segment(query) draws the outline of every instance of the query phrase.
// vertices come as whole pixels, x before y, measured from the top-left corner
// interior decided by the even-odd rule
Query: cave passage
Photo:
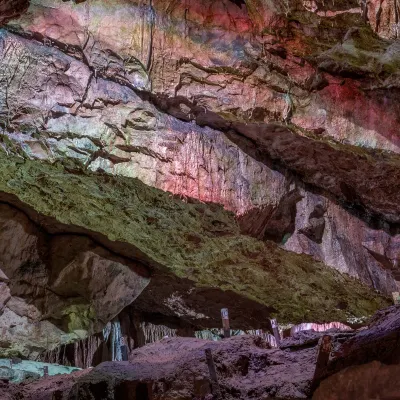
[[[0,0],[0,400],[13,400],[345,400],[400,399],[400,117],[400,3],[396,0],[171,0]]]

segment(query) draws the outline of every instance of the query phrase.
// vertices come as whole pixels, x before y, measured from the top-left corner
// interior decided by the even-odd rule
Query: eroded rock
[[[151,399],[161,396],[170,398],[191,399],[195,397],[203,398],[211,393],[209,374],[204,352],[205,348],[211,348],[216,367],[223,399],[227,399],[271,396],[278,399],[293,398],[307,398],[308,385],[313,373],[312,361],[315,356],[315,348],[303,349],[289,353],[278,350],[269,350],[267,345],[260,337],[239,336],[227,340],[216,342],[186,338],[164,339],[160,342],[146,346],[132,353],[130,362],[114,363],[103,363],[79,381],[69,394],[69,399],[87,399],[98,396],[101,391],[108,392],[111,398],[122,398],[129,393],[136,393],[136,398]]]
[[[373,362],[363,365],[350,367],[339,373],[323,381],[313,397],[313,399],[317,400],[321,399],[326,400],[366,399],[378,399],[395,398],[400,396],[400,387],[397,377],[400,371],[398,365],[386,365],[374,360]]]
[[[61,329],[99,327],[135,298],[144,286],[142,279],[122,283],[123,278],[138,271],[122,257],[143,261],[152,269],[154,278],[136,304],[142,313],[156,309],[165,316],[178,316],[202,326],[214,325],[219,309],[210,303],[231,299],[234,317],[247,327],[256,327],[257,315],[266,319],[272,312],[293,323],[308,320],[344,319],[367,314],[383,303],[361,286],[296,253],[304,253],[387,294],[397,289],[399,249],[399,145],[398,44],[373,33],[372,3],[303,1],[206,1],[201,6],[194,0],[182,2],[126,2],[41,0],[32,2],[26,13],[6,24],[0,33],[0,61],[1,191],[14,194],[42,215],[59,219],[67,230],[84,230],[111,243],[115,255],[89,239],[53,238],[48,246],[46,233],[35,227],[23,235],[16,225],[17,236],[6,238],[13,246],[3,250],[8,261],[1,289],[0,304],[9,320],[49,318]],[[393,6],[389,1],[376,12],[376,33],[386,37]],[[18,234],[26,240],[24,246],[17,242]],[[119,293],[115,304],[110,291]],[[271,240],[290,251],[280,250]],[[316,305],[324,297],[324,307]]]
[[[146,80],[151,69],[153,101],[160,108],[184,120],[224,130],[235,120],[266,122],[287,121],[296,126],[355,144],[395,150],[397,133],[392,132],[397,116],[392,111],[397,97],[379,90],[366,97],[356,80],[340,81],[321,72],[322,66],[334,76],[337,72],[325,66],[333,60],[344,71],[351,71],[360,62],[366,77],[376,76],[371,65],[362,62],[363,53],[380,64],[385,71],[396,62],[395,46],[374,37],[357,16],[357,5],[290,2],[286,8],[276,2],[248,2],[242,6],[224,0],[200,9],[193,3],[185,9],[177,3],[166,7],[161,1],[145,5],[116,3],[111,6],[99,2],[94,8],[87,2],[76,4],[51,0],[43,7],[35,3],[23,17],[9,25],[3,33],[3,78],[7,93],[7,128],[7,138],[13,142],[7,149],[22,149],[26,157],[52,160],[74,160],[95,171],[140,178],[145,183],[177,194],[220,203],[240,216],[260,210],[259,226],[244,229],[255,236],[286,242],[293,231],[306,228],[294,225],[293,201],[289,206],[292,180],[285,171],[279,174],[263,165],[272,161],[263,159],[259,164],[236,148],[219,132],[212,132],[168,118],[134,93],[151,90]],[[394,183],[372,187],[337,173],[337,169],[348,170],[363,162],[350,153],[333,152],[336,159],[343,159],[343,164],[330,171],[325,162],[317,162],[316,172],[308,167],[310,153],[299,149],[301,143],[314,152],[330,155],[332,149],[324,148],[313,140],[304,141],[295,136],[289,141],[284,129],[276,132],[285,143],[274,143],[280,148],[267,155],[302,176],[303,180],[327,191],[353,207],[361,207],[365,213],[374,213],[391,223],[396,221],[397,208],[386,203],[396,204],[397,167],[383,164],[375,167]],[[349,271],[377,289],[390,293],[396,285],[386,271],[378,272],[378,263],[369,271],[370,260],[359,242],[354,251],[329,241],[323,248],[313,246],[313,238],[298,247],[340,270]],[[318,72],[311,61],[294,53],[310,54],[305,34],[318,37],[333,49],[324,52],[317,46]],[[268,27],[261,37],[253,35],[261,16]],[[252,127],[235,126],[239,133],[252,137]],[[376,105],[383,99],[394,104],[383,111]],[[163,107],[161,96],[170,96],[174,106]],[[297,18],[300,25],[286,23],[283,14]],[[371,161],[360,175],[367,176],[375,164]],[[364,44],[374,42],[374,52],[368,52]],[[326,18],[331,19],[334,29],[326,30]],[[34,84],[26,81],[31,74],[38,77]],[[263,136],[264,128],[254,130],[257,137]],[[346,55],[350,63],[343,63],[338,55]],[[373,178],[374,183],[381,181],[377,171]],[[355,218],[357,232],[364,229]],[[132,40],[131,32],[136,32],[139,40]],[[173,28],[182,35],[168,34]],[[111,17],[110,6],[119,17]],[[74,23],[62,24],[67,17]],[[176,23],[181,19],[185,21],[184,26]],[[30,110],[21,116],[20,109]],[[327,254],[327,247],[336,249]],[[371,143],[361,142],[372,137]],[[376,193],[374,199],[366,193]],[[358,260],[364,265],[358,269]]]
[[[7,280],[1,283],[2,303],[2,313],[0,317],[0,328],[2,332],[2,353],[7,355],[20,354],[26,357],[37,355],[60,344],[101,330],[104,325],[137,297],[149,282],[149,274],[147,268],[128,260],[114,255],[88,238],[75,235],[63,235],[51,236],[32,221],[21,211],[3,202],[0,206],[0,230],[1,246],[0,257],[3,275]]]
[[[29,4],[29,0],[0,0],[0,25],[5,23],[14,18],[19,17],[22,13],[28,9]]]

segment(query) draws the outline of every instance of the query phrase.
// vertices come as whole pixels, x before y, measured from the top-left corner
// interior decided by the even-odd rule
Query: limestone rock
[[[221,392],[222,398],[248,400],[255,398],[299,399],[312,397],[318,346],[323,332],[309,331],[294,333],[293,337],[283,339],[280,350],[273,348],[260,336],[241,335],[215,342],[192,338],[166,338],[130,352],[130,361],[101,363],[98,367],[58,377],[50,377],[15,387],[0,382],[0,393],[4,398],[15,400],[50,400],[54,395],[71,400],[102,399],[106,396],[111,399],[131,398],[152,400],[161,397],[187,399],[211,397],[210,377],[205,355],[205,349],[211,349]],[[330,330],[333,346],[328,362],[328,372],[333,375],[323,380],[313,395],[315,399],[367,398],[385,398],[397,395],[397,380],[393,378],[398,371],[398,351],[392,365],[387,365],[394,348],[388,346],[398,346],[399,307],[391,307],[376,313],[368,327],[352,332],[336,330]],[[359,358],[348,358],[349,353]],[[349,345],[354,351],[348,353]]]
[[[244,399],[269,397],[278,398],[308,398],[311,394],[319,340],[323,334],[319,332],[307,331],[297,333],[291,338],[283,339],[281,349],[269,349],[269,345],[259,337],[242,335],[216,342],[185,338],[164,339],[157,343],[143,347],[131,353],[130,362],[114,363],[103,363],[82,378],[69,393],[69,400],[92,398],[101,391],[110,393],[111,399],[125,394],[129,390],[137,393],[146,393],[148,400],[160,395],[175,398],[191,399],[195,396],[205,396],[210,390],[210,380],[204,354],[205,348],[211,348],[223,399]],[[313,399],[366,398],[384,398],[397,395],[398,385],[394,374],[398,372],[397,366],[399,357],[398,344],[399,307],[391,307],[376,313],[368,328],[355,332],[330,332],[335,347],[330,355],[327,369],[332,374],[337,371],[342,371],[323,381],[315,393]],[[198,393],[199,386],[209,391]],[[382,365],[382,361],[394,363],[395,365]],[[203,380],[202,386],[197,384]],[[373,376],[382,378],[377,380]]]
[[[18,212],[1,205],[0,305],[5,344],[19,335],[35,336],[35,328],[44,329],[52,345],[59,342],[60,332],[82,331],[79,339],[96,332],[140,294],[148,282],[149,270],[153,278],[136,303],[139,312],[155,311],[203,327],[216,324],[219,304],[229,302],[239,328],[256,328],[273,313],[289,322],[340,320],[365,316],[386,303],[372,291],[390,294],[398,287],[400,230],[399,107],[399,48],[391,33],[398,12],[396,3],[344,1],[205,0],[200,7],[198,1],[80,1],[38,0],[27,3],[2,0],[0,6],[0,191],[15,195],[38,223],[33,224]],[[369,285],[369,289],[318,264],[318,260]],[[42,230],[41,223],[49,218],[57,219]],[[22,327],[17,335],[9,330],[11,325]],[[37,348],[45,347],[43,338]]]
[[[211,393],[209,374],[204,352],[205,348],[211,348],[219,379],[223,399],[258,397],[272,396],[277,399],[294,398],[307,398],[308,387],[313,371],[312,361],[315,356],[315,349],[299,349],[290,353],[278,350],[269,350],[267,345],[260,338],[248,336],[239,336],[224,341],[212,342],[198,339],[180,338],[165,339],[155,344],[146,346],[131,354],[132,361],[119,363],[103,363],[79,381],[71,391],[68,398],[72,400],[79,399],[90,399],[100,388],[113,394],[111,398],[121,398],[129,392],[136,393],[136,398],[153,398],[157,395],[175,399],[191,399],[195,397],[203,397]]]
[[[43,227],[49,257],[44,259],[39,274],[26,274],[32,282],[39,278],[47,285],[30,285],[28,279],[15,286],[19,299],[37,287],[38,293],[31,304],[28,315],[40,315],[49,319],[45,334],[40,334],[40,350],[51,350],[56,344],[71,341],[71,336],[62,336],[73,329],[76,340],[100,330],[110,316],[110,310],[126,306],[128,301],[133,301],[137,310],[149,313],[157,312],[168,318],[177,317],[199,328],[219,326],[220,322],[220,307],[229,303],[233,329],[258,329],[268,325],[268,317],[277,312],[281,321],[300,322],[305,318],[318,321],[341,320],[368,315],[386,303],[385,299],[373,293],[365,286],[318,263],[307,257],[284,251],[272,242],[262,242],[241,234],[234,215],[213,204],[194,202],[186,203],[163,192],[151,188],[136,180],[116,180],[112,183],[95,174],[73,175],[56,166],[29,161],[16,172],[6,156],[3,165],[7,172],[3,177],[10,180],[14,189],[25,188],[19,193],[28,203],[33,202],[42,214],[15,198],[3,193],[2,198],[15,203],[36,223]],[[112,303],[108,305],[108,293],[103,299],[89,281],[85,292],[80,285],[70,285],[80,276],[85,279],[94,266],[87,262],[87,256],[94,261],[105,258],[117,266],[130,279],[116,292],[124,297],[114,297]],[[123,265],[132,265],[127,259],[142,260],[152,271],[150,283],[137,299],[126,288],[138,288],[134,282],[148,283],[148,279],[137,273],[140,263],[133,270]],[[13,338],[24,347],[35,325],[24,319],[24,327],[19,330],[20,340],[10,330],[4,348]],[[13,309],[1,317],[6,332],[19,311],[26,318],[21,301],[12,301]],[[43,202],[36,192],[45,188],[50,198],[62,200],[63,208],[58,207],[58,202]],[[58,276],[66,276],[65,283],[50,290]],[[107,279],[110,288],[119,278],[111,274]],[[55,243],[66,243],[72,245],[53,247]],[[192,241],[193,231],[201,241]],[[312,292],[309,288],[310,278],[315,285]],[[63,191],[58,190],[59,182],[63,182]],[[70,242],[60,241],[63,236],[68,237]],[[216,279],[225,290],[215,286]],[[112,254],[103,252],[102,247],[109,249]],[[107,265],[102,260],[100,264],[107,271]],[[323,294],[324,306],[318,305]],[[286,301],[296,295],[296,302]],[[41,182],[40,190],[36,184],[38,177]],[[57,220],[47,216],[56,214]],[[274,263],[283,267],[274,269]],[[52,247],[59,249],[51,254]],[[126,221],[122,225],[114,221]],[[87,198],[88,190],[93,194]],[[24,173],[26,166],[30,173]]]
[[[391,293],[396,287],[396,268],[385,268],[362,244],[372,236],[381,243],[388,242],[390,250],[380,256],[395,264],[398,256],[386,257],[397,244],[398,162],[396,157],[380,158],[370,152],[358,154],[347,144],[397,151],[395,126],[398,116],[396,94],[385,89],[395,78],[396,46],[374,36],[363,24],[357,5],[290,2],[286,10],[277,2],[249,2],[238,5],[226,0],[211,4],[207,15],[192,3],[186,10],[178,4],[165,5],[158,1],[143,6],[114,2],[112,6],[97,1],[95,8],[88,2],[77,3],[48,0],[45,8],[33,2],[27,13],[10,23],[2,34],[3,78],[7,93],[7,133],[7,151],[22,151],[25,157],[51,161],[76,162],[93,171],[142,179],[144,183],[182,196],[220,203],[243,219],[250,218],[251,229],[245,227],[243,232],[284,243],[286,249],[307,253],[335,268],[353,275],[382,292]],[[241,135],[259,140],[269,128],[278,139],[260,159],[220,131],[232,127]],[[329,217],[321,220],[317,235],[296,235],[307,230],[308,221],[303,216],[314,201],[323,203]],[[232,121],[257,122],[281,122],[289,106],[291,128],[306,130],[308,139],[296,136],[283,128],[231,125]],[[338,74],[356,70],[360,63],[367,79],[355,78],[339,81]],[[387,75],[387,84],[375,89],[371,80],[379,66]],[[318,131],[325,137],[345,142],[345,146],[323,146],[313,135]],[[304,35],[318,36],[330,49],[311,48]],[[261,37],[251,35],[261,15],[268,27]],[[316,192],[294,179],[292,173],[301,175],[302,180],[324,191],[316,201]],[[184,120],[212,126],[213,130],[182,122],[161,113],[160,109]],[[304,200],[300,202],[291,196],[294,184]],[[284,13],[298,19],[298,25],[285,22]],[[380,220],[378,228],[390,233],[375,235],[376,219]],[[331,18],[334,29],[325,29],[326,18]],[[317,67],[307,58],[315,50]],[[217,30],[219,44],[208,35]],[[182,34],[173,36],[165,33],[175,29]],[[166,107],[162,96],[173,97]],[[67,15],[75,23],[62,24]],[[185,20],[184,27],[175,23],[180,17]],[[362,57],[370,57],[371,63],[362,63]],[[32,74],[37,77],[34,83],[27,81]],[[326,66],[333,61],[339,70]],[[384,100],[388,106],[383,110],[379,105]],[[374,43],[372,52],[365,43]],[[142,91],[151,92],[152,96],[144,96]],[[346,212],[342,212],[341,203],[345,203]],[[152,88],[148,83],[150,69]],[[259,226],[255,228],[253,213]]]
[[[61,235],[53,237],[41,229],[21,211],[3,203],[0,206],[0,257],[3,275],[7,277],[7,281],[0,284],[1,291],[2,311],[0,318],[0,328],[2,332],[2,353],[11,355],[20,353],[25,356],[32,356],[74,338],[99,331],[106,323],[134,300],[148,284],[148,272],[146,268],[121,257],[117,257],[88,238],[74,235]]]
[[[7,22],[12,19],[18,17],[25,11],[26,11],[29,5],[29,0],[0,0],[0,25]]]
[[[1,366],[0,369],[0,379],[13,382],[29,381],[36,380],[40,378],[40,375],[37,373],[29,371],[17,370],[9,367]]]
[[[317,400],[321,399],[325,400],[368,399],[377,399],[398,398],[400,395],[400,389],[399,382],[397,378],[400,371],[399,365],[386,365],[374,360],[373,362],[363,365],[350,367],[329,378],[323,382],[314,395],[313,399]]]

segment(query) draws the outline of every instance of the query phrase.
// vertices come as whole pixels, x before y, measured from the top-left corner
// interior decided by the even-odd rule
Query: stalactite
[[[207,340],[211,340],[216,341],[221,339],[220,334],[220,330],[216,329],[213,329],[209,330],[195,331],[195,337],[199,339]]]
[[[110,335],[109,344],[111,355],[111,361],[122,361],[121,342],[122,335],[120,322],[118,318],[116,318],[112,320],[111,325],[111,330]]]
[[[177,337],[177,329],[172,329],[166,326],[162,325],[155,325],[151,323],[145,322],[141,322],[140,326],[143,332],[145,339],[145,344],[153,343],[162,339],[167,336],[168,337]]]
[[[152,0],[150,0],[150,6],[149,4],[150,12],[150,37],[149,50],[146,67],[147,72],[150,78],[153,62],[153,48],[154,42],[153,44],[154,38],[154,29],[156,16],[154,7],[153,6]]]
[[[266,341],[272,347],[276,347],[276,340],[273,335],[269,333],[262,330],[249,330],[245,331],[241,330],[231,330],[231,336],[248,335],[252,335],[259,336],[263,337]],[[195,337],[199,339],[217,341],[222,339],[222,331],[218,329],[213,329],[209,330],[195,331]]]
[[[124,320],[122,316],[115,318],[105,326],[101,334],[94,335],[77,342],[61,346],[53,350],[46,352],[38,361],[53,363],[69,366],[75,366],[81,368],[88,368],[97,365],[103,361],[122,361],[122,355],[121,346],[123,342],[127,343],[132,342],[128,347],[128,353],[136,348],[159,341],[166,337],[190,336],[194,336],[199,339],[216,341],[222,339],[222,330],[218,328],[193,332],[188,329],[174,329],[161,324],[154,324],[150,322],[142,320],[143,316],[139,315],[132,319],[128,317],[123,324]],[[292,336],[299,331],[311,330],[322,332],[332,329],[339,329],[342,331],[351,330],[351,328],[339,322],[326,323],[328,324],[305,323],[294,326],[284,332],[288,336]],[[231,336],[246,335],[254,335],[263,337],[268,344],[272,347],[276,347],[276,341],[273,335],[263,330],[231,330]]]
[[[60,346],[43,354],[37,361],[40,361],[68,366],[73,366],[81,368],[88,368],[96,365],[102,361],[104,361],[102,352],[101,351],[104,343],[102,335],[94,335],[85,339],[72,343]]]

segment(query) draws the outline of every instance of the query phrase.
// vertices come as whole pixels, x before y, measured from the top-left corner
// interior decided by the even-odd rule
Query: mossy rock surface
[[[388,304],[388,300],[356,280],[340,273],[307,256],[285,251],[272,242],[263,242],[240,233],[235,216],[218,205],[201,203],[190,199],[183,200],[171,194],[146,186],[140,180],[89,173],[73,165],[50,164],[9,155],[0,151],[0,191],[16,195],[20,200],[41,214],[55,218],[61,223],[79,226],[104,235],[109,239],[133,245],[146,256],[154,268],[161,268],[179,279],[190,279],[196,287],[214,288],[235,293],[272,309],[281,322],[322,321],[346,321],[350,318],[367,316]]]

